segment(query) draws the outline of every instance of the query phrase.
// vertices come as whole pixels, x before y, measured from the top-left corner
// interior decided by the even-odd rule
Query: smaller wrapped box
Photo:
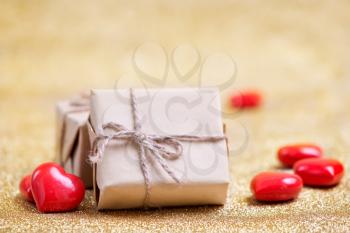
[[[226,199],[229,181],[227,140],[224,133],[221,112],[220,94],[217,89],[209,88],[200,89],[192,88],[183,89],[151,89],[91,90],[91,112],[89,130],[92,148],[91,160],[94,164],[94,176],[93,181],[94,191],[98,209],[120,209],[146,207],[200,205],[223,205]]]
[[[88,156],[90,152],[90,143],[87,124],[90,112],[89,103],[87,98],[76,98],[76,99],[58,102],[56,106],[57,125],[56,132],[56,141],[57,159],[67,172],[72,173],[80,177],[83,181],[87,189],[88,188],[92,188],[92,167],[88,160]]]

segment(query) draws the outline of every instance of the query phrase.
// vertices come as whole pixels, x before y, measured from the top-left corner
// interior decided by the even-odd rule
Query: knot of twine
[[[205,136],[183,135],[169,135],[163,136],[143,133],[141,130],[141,126],[137,109],[136,99],[132,88],[130,90],[130,101],[132,112],[134,125],[134,129],[130,130],[119,124],[111,122],[103,125],[103,130],[107,129],[112,130],[113,133],[107,135],[103,133],[98,134],[95,138],[92,145],[92,151],[89,158],[92,163],[95,164],[102,160],[106,148],[110,141],[115,140],[131,140],[138,146],[139,163],[144,179],[146,191],[144,202],[144,206],[147,207],[150,197],[150,191],[151,187],[150,180],[150,168],[146,161],[146,150],[149,156],[153,156],[155,160],[162,168],[176,183],[180,183],[180,179],[175,174],[171,168],[167,164],[166,160],[175,160],[182,156],[183,148],[181,142],[214,142],[222,140],[226,140],[226,136]]]

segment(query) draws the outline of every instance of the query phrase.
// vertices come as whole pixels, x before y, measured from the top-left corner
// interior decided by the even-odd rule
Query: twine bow
[[[132,140],[137,145],[138,149],[139,160],[140,166],[144,179],[146,190],[144,201],[144,206],[148,205],[150,197],[150,168],[146,161],[146,151],[149,151],[148,155],[153,156],[155,160],[163,169],[175,182],[180,183],[180,179],[175,174],[167,164],[166,160],[175,160],[182,156],[183,148],[181,142],[214,142],[222,140],[226,140],[226,136],[204,136],[182,135],[169,135],[163,136],[150,134],[146,134],[141,131],[141,127],[139,117],[137,110],[137,106],[133,89],[130,89],[130,102],[132,110],[134,129],[130,130],[119,124],[111,122],[103,125],[103,130],[107,129],[112,130],[113,133],[108,135],[103,133],[98,134],[94,140],[92,147],[92,152],[90,156],[90,161],[95,164],[102,160],[106,148],[110,141],[115,140]]]

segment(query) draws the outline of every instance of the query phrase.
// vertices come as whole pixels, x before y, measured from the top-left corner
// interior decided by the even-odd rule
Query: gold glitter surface
[[[282,170],[274,156],[279,145],[292,142],[314,142],[324,147],[327,155],[339,159],[344,163],[346,170],[350,170],[350,125],[349,121],[350,65],[350,3],[346,1],[224,1],[149,1],[145,2],[113,1],[15,1],[5,0],[0,2],[0,216],[0,231],[44,232],[147,231],[172,232],[201,231],[224,232],[230,231],[253,232],[350,232],[350,185],[348,172],[337,187],[326,189],[304,188],[298,200],[279,204],[261,204],[253,200],[249,188],[249,181],[257,172],[265,170]],[[92,194],[89,190],[81,207],[75,212],[56,214],[41,214],[30,204],[21,199],[18,190],[19,180],[42,162],[54,159],[54,102],[80,90],[96,87],[112,88],[116,78],[126,73],[132,73],[130,58],[134,48],[145,41],[157,41],[169,51],[180,43],[190,42],[198,47],[203,58],[210,54],[224,52],[231,54],[237,63],[238,71],[232,90],[250,86],[259,88],[265,93],[265,104],[261,109],[240,113],[226,120],[232,151],[230,158],[231,182],[229,197],[224,207],[166,208],[159,210],[133,210],[98,212],[94,208]],[[242,125],[246,128],[249,138],[245,145]],[[128,79],[127,84],[133,85],[133,79]]]

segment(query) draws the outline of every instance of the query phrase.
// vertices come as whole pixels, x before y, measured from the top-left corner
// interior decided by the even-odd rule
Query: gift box
[[[224,133],[221,112],[220,94],[216,88],[187,88],[185,89],[153,89],[91,90],[91,111],[89,133],[92,146],[92,153],[90,158],[93,163],[93,181],[95,197],[98,209],[118,209],[148,207],[202,205],[221,205],[225,203],[229,181],[227,140]]]
[[[70,100],[57,102],[56,109],[57,122],[56,131],[56,143],[57,159],[67,172],[72,173],[80,177],[83,181],[87,189],[88,188],[92,188],[92,167],[88,160],[88,156],[90,152],[90,143],[88,129],[87,125],[90,112],[89,100],[88,97],[82,97],[80,96]]]

